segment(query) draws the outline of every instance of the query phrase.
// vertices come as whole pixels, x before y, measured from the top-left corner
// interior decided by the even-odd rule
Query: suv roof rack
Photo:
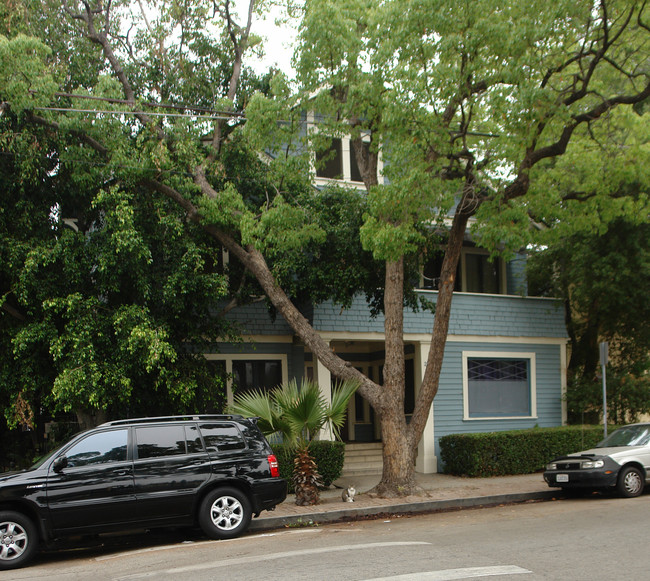
[[[196,421],[201,420],[241,420],[245,419],[243,416],[234,414],[190,414],[186,415],[149,417],[125,419],[110,421],[102,424],[102,426],[106,426],[129,425],[139,423],[155,423],[164,422],[185,421],[192,420]]]

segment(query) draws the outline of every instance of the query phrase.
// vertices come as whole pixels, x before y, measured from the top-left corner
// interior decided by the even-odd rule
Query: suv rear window
[[[241,433],[236,425],[227,423],[206,423],[200,425],[201,432],[208,452],[220,452],[246,449],[246,443]]]

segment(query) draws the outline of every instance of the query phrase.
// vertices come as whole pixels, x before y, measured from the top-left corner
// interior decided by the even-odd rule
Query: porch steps
[[[342,476],[347,476],[381,474],[382,468],[382,443],[346,443],[345,458],[342,472]]]

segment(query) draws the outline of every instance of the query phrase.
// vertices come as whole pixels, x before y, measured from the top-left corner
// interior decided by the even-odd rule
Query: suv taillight
[[[269,466],[272,478],[273,477],[279,477],[279,470],[278,463],[277,459],[275,455],[269,455],[268,458]]]

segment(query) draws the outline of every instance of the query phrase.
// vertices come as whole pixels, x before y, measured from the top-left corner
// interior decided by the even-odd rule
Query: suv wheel
[[[248,528],[252,515],[251,504],[247,496],[237,488],[225,487],[210,491],[203,500],[200,506],[198,520],[201,528],[208,537],[215,539],[224,539],[233,538],[241,534]]]
[[[27,563],[34,555],[37,549],[38,541],[38,536],[36,528],[32,521],[22,514],[10,511],[2,511],[0,514],[0,570],[6,570],[20,567]]]

